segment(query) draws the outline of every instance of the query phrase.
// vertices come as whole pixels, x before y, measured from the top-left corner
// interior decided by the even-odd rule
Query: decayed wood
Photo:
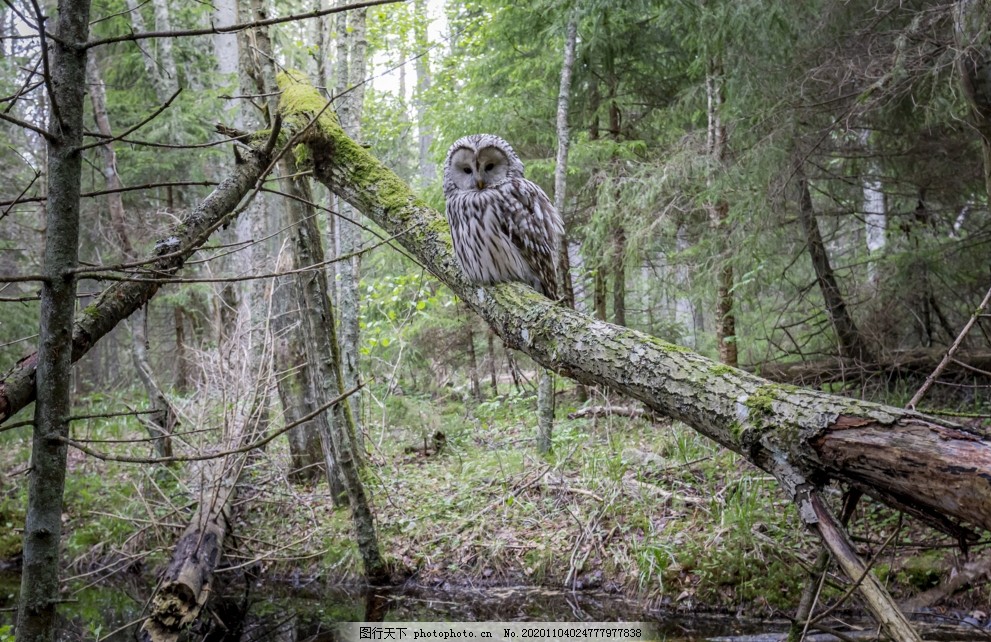
[[[213,574],[221,557],[224,541],[230,522],[230,507],[235,496],[237,484],[245,454],[230,459],[226,458],[206,462],[202,485],[202,498],[194,515],[174,549],[171,561],[164,575],[159,589],[153,597],[150,616],[143,624],[138,637],[142,642],[174,642],[182,631],[197,618],[210,593]]]
[[[815,514],[823,542],[848,577],[859,583],[858,588],[865,599],[867,606],[881,625],[892,637],[900,642],[921,642],[921,638],[912,627],[905,616],[896,606],[890,595],[881,583],[860,559],[844,530],[822,502],[816,493],[809,493],[799,501],[807,504]]]

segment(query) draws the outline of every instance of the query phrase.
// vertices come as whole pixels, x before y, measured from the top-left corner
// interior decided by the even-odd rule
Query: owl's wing
[[[557,267],[558,249],[563,232],[563,224],[560,216],[548,197],[538,185],[526,179],[512,179],[509,201],[511,205],[510,227],[509,231],[514,245],[520,249],[523,257],[543,288],[545,296],[553,299],[557,298],[558,292]]]

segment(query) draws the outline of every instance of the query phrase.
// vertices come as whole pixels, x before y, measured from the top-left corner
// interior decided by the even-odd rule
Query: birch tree
[[[557,114],[557,137],[558,141],[555,174],[554,204],[557,211],[563,215],[565,204],[569,139],[569,128],[568,123],[572,70],[574,66],[578,24],[578,15],[574,11],[567,21],[563,53]],[[553,371],[542,369],[538,386],[538,425],[537,448],[538,452],[545,453],[551,450],[555,400],[555,381]],[[574,295],[568,258],[568,242],[566,233],[561,240],[561,246],[558,250],[558,282],[562,284],[562,290],[558,295],[563,297],[563,303],[574,309]]]

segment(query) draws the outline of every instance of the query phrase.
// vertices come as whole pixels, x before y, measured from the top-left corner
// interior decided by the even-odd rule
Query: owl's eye
[[[462,169],[465,174],[469,174],[471,173],[471,169],[469,167],[466,167]]]
[[[494,168],[494,164],[493,163],[489,163],[484,167],[485,171],[490,171]]]

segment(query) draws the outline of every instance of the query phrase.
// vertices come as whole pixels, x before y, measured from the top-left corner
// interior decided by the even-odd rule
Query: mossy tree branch
[[[636,331],[602,322],[559,306],[518,283],[479,288],[468,283],[454,261],[450,236],[445,220],[421,201],[402,181],[347,136],[328,112],[309,124],[326,103],[316,91],[296,77],[282,75],[283,113],[289,129],[309,127],[302,139],[316,178],[389,232],[434,275],[446,284],[499,333],[507,345],[525,352],[542,365],[587,384],[601,384],[642,401],[652,409],[682,421],[773,475],[798,507],[803,522],[817,530],[826,545],[858,583],[872,613],[894,639],[919,640],[884,588],[872,578],[856,577],[855,569],[864,568],[839,534],[834,520],[817,498],[815,489],[833,479],[854,486],[890,505],[919,516],[964,540],[975,535],[968,527],[991,529],[991,441],[986,436],[910,411],[773,383],[738,369],[716,363],[686,349]]]
[[[478,313],[514,348],[524,351],[541,364],[583,383],[604,385],[644,402],[649,408],[682,421],[775,476],[786,492],[797,500],[800,490],[834,480],[856,486],[893,507],[909,510],[958,535],[965,536],[968,528],[991,529],[991,439],[984,435],[911,411],[773,383],[745,371],[718,364],[689,350],[636,331],[599,321],[555,304],[518,283],[484,287],[469,284],[455,262],[447,222],[387,168],[344,134],[332,115],[325,112],[302,137],[315,177],[397,238],[398,242]],[[289,129],[304,127],[326,102],[310,85],[284,74],[280,77],[283,115]],[[803,519],[815,523],[814,511],[802,509]]]

